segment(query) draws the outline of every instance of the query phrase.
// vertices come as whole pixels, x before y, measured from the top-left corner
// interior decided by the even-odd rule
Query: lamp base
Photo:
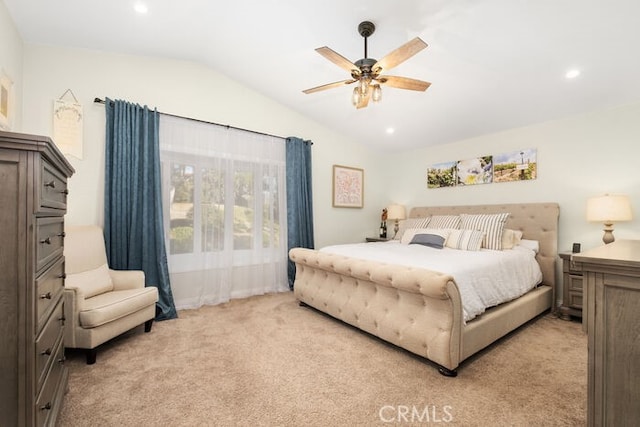
[[[397,219],[395,219],[394,226],[394,240],[399,230],[399,220]]]
[[[603,237],[603,241],[606,245],[607,244],[614,242],[615,240],[613,233],[614,228],[612,223],[604,223],[605,227],[603,229],[604,233]]]

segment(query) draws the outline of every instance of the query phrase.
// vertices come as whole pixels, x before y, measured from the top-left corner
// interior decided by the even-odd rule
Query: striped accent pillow
[[[456,230],[452,230],[447,239],[445,244],[448,248],[472,251],[477,251],[481,249],[482,241],[483,243],[484,232],[476,230],[460,229]]]
[[[457,215],[433,215],[428,225],[428,228],[445,229],[457,229],[461,227],[459,227],[460,221],[460,217]]]
[[[460,228],[463,229],[476,230],[483,231],[485,234],[482,247],[494,250],[502,250],[502,239],[505,223],[510,213],[501,213],[499,214],[474,214],[476,215],[464,214],[460,214]]]
[[[425,218],[410,218],[403,220],[399,221],[399,228],[398,232],[394,237],[395,240],[400,240],[403,236],[406,230],[411,229],[426,228],[430,221],[430,216]]]

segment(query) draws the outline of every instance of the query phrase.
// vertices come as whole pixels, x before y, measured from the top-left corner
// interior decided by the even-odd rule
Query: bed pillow
[[[443,235],[442,233],[439,233],[442,230],[436,230],[425,228],[410,228],[405,230],[401,239],[400,240],[400,244],[409,244],[413,238],[417,234],[425,234],[429,233],[436,234],[441,234],[446,239],[447,235]],[[434,233],[435,230],[437,233]]]
[[[443,237],[441,234],[429,232],[430,233],[421,233],[415,234],[409,244],[417,244],[438,249],[443,249],[447,237]]]
[[[460,214],[460,229],[466,229],[483,231],[485,234],[483,241],[482,247],[494,250],[502,250],[502,237],[504,233],[504,225],[510,213],[501,213],[497,214]]]
[[[446,247],[454,249],[473,251],[477,251],[481,249],[484,233],[484,232],[476,230],[468,230],[461,229],[457,230],[452,230],[446,241]]]
[[[415,229],[426,228],[430,221],[430,216],[425,218],[410,218],[403,220],[399,221],[399,228],[398,232],[394,237],[395,240],[401,240],[406,230],[411,229]]]
[[[502,242],[502,246],[503,250],[510,249],[514,248],[519,243],[522,238],[523,234],[521,230],[517,230],[509,229],[505,228],[503,233]]]
[[[433,215],[427,227],[435,229],[455,229],[459,228],[460,222],[460,216],[456,215]]]
[[[518,242],[518,246],[524,247],[533,251],[537,254],[539,251],[539,243],[537,240],[533,240],[521,239],[519,243]]]

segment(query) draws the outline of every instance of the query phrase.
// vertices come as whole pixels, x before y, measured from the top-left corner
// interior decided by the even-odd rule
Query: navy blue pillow
[[[438,249],[443,249],[445,241],[445,238],[439,235],[433,234],[416,234],[413,238],[409,244],[418,244]]]

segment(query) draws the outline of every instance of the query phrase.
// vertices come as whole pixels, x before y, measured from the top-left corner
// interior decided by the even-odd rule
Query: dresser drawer
[[[63,256],[64,230],[64,217],[54,217],[52,218],[38,218],[36,225],[36,260],[37,258],[36,270],[39,271],[46,266],[59,257]]]
[[[44,380],[51,363],[57,357],[55,351],[63,339],[64,312],[63,311],[63,298],[59,298],[58,302],[53,312],[49,317],[44,328],[36,340],[36,352],[35,356],[36,364],[36,375],[38,387],[40,387]]]
[[[41,161],[41,179],[38,187],[39,191],[39,205],[38,212],[44,208],[59,209],[62,213],[66,212],[68,190],[66,177],[45,160]]]
[[[568,302],[569,307],[579,309],[581,310],[583,306],[583,296],[582,291],[578,292],[570,291],[569,294],[569,304]]]
[[[36,280],[36,292],[35,296],[36,300],[37,316],[37,327],[36,332],[41,330],[55,306],[62,297],[64,286],[64,259],[62,256],[58,261],[40,276]]]
[[[570,291],[574,291],[582,293],[583,289],[583,280],[582,276],[570,275],[568,276],[568,280],[567,287],[568,285]]]
[[[59,407],[64,390],[61,390],[61,382],[64,378],[64,347],[61,340],[52,355],[53,359],[47,372],[44,382],[37,399],[35,409],[37,426],[52,425],[57,413],[55,409]],[[53,415],[54,419],[50,419]]]

